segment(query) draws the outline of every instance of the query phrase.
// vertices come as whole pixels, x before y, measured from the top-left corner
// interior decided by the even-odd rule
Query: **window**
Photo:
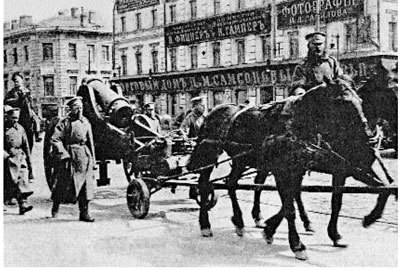
[[[190,7],[191,19],[195,19],[197,16],[197,0],[190,0]]]
[[[152,63],[153,72],[156,73],[158,72],[158,51],[155,49],[154,49],[151,51]]]
[[[75,95],[77,91],[77,83],[78,79],[77,76],[70,76],[69,79],[69,89],[70,93],[68,94],[72,95]]]
[[[121,32],[126,32],[126,18],[125,17],[121,17]]]
[[[102,60],[106,62],[108,62],[110,59],[109,50],[109,46],[103,45],[102,48]]]
[[[397,52],[397,22],[389,22],[389,49],[393,51]]]
[[[76,60],[77,58],[76,44],[72,43],[69,43],[69,58],[72,59]]]
[[[275,52],[275,56],[277,57],[281,57],[282,55],[283,45],[282,47],[282,42],[278,42],[276,43]]]
[[[143,73],[142,66],[142,54],[140,50],[137,50],[135,54],[137,69],[137,74],[141,74]]]
[[[215,67],[220,66],[220,42],[215,42],[212,44],[213,60],[213,66]]]
[[[53,44],[51,43],[43,43],[43,60],[52,60],[53,58]]]
[[[214,13],[215,15],[220,13],[220,0],[214,0]]]
[[[190,59],[191,67],[192,69],[197,68],[198,64],[198,50],[197,46],[191,46],[190,49]]]
[[[176,71],[177,69],[177,56],[176,54],[177,50],[176,48],[172,48],[171,50],[170,48],[170,55],[171,67],[171,71]]]
[[[87,45],[88,55],[88,61],[92,63],[96,62],[95,61],[95,46],[93,45]]]
[[[239,10],[240,9],[244,8],[245,2],[245,0],[237,0],[237,5]]]
[[[262,44],[262,59],[263,61],[270,60],[271,58],[271,53],[270,38],[266,36],[262,36],[261,38]]]
[[[124,51],[121,57],[122,69],[122,75],[127,75],[127,57],[125,53]]]
[[[43,77],[44,85],[44,92],[45,96],[54,96],[54,77],[52,76],[45,76]]]
[[[237,57],[238,55],[237,62],[238,64],[242,64],[245,63],[245,44],[244,40],[238,40],[237,43]]]
[[[289,42],[289,54],[290,58],[297,58],[299,55],[299,46],[298,37],[295,35],[290,35]]]
[[[7,64],[8,60],[7,54],[7,50],[4,50],[3,53],[4,53],[3,58],[4,63]]]
[[[27,63],[29,60],[29,51],[28,46],[24,46],[24,50],[25,60]]]
[[[17,64],[18,62],[18,55],[17,48],[14,48],[13,51],[13,60],[14,64]]]
[[[348,51],[349,52],[354,50],[356,39],[355,41],[356,27],[355,23],[348,23],[350,24],[345,24],[346,34],[346,51]]]
[[[170,5],[170,21],[171,23],[175,23],[176,21],[176,5]]]
[[[4,84],[4,92],[7,92],[8,90],[8,80],[5,79],[3,80]]]
[[[141,14],[142,13],[136,13],[136,29],[138,30],[142,29]]]
[[[155,9],[151,11],[152,15],[152,27],[158,26],[157,25],[157,10]]]

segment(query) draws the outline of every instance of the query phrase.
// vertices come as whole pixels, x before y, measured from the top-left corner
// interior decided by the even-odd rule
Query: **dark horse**
[[[382,128],[386,142],[386,146],[398,150],[397,140],[398,134],[398,95],[397,91],[398,77],[398,68],[395,60],[385,60],[383,58],[377,67],[376,75],[375,73],[358,91],[359,96],[363,99],[363,109],[369,122],[371,130],[373,130],[377,127]]]
[[[251,108],[240,113],[232,120],[239,109],[237,105],[223,105],[213,110],[206,119],[200,132],[199,141],[188,164],[188,169],[191,170],[216,161],[223,149],[232,157],[251,148],[252,154],[237,159],[227,182],[228,192],[232,201],[233,213],[232,221],[239,231],[244,227],[242,215],[236,196],[237,182],[245,166],[250,163],[245,159],[250,159],[261,172],[272,172],[282,203],[282,208],[278,213],[266,221],[264,232],[267,241],[272,242],[273,236],[282,219],[286,218],[288,222],[290,247],[298,259],[306,259],[305,247],[301,241],[296,230],[294,200],[300,193],[303,176],[308,169],[333,174],[332,214],[328,227],[328,234],[336,247],[345,247],[337,230],[338,217],[342,202],[342,194],[338,188],[344,185],[346,177],[351,176],[370,185],[383,185],[373,177],[371,166],[375,159],[374,151],[368,144],[369,138],[365,132],[364,117],[361,108],[361,100],[346,79],[339,78],[334,82],[316,87],[302,96],[291,98],[283,102],[274,103],[258,109]],[[202,235],[206,237],[213,236],[207,212],[207,198],[212,189],[212,184],[208,181],[213,168],[201,172],[199,179],[199,190],[201,197],[200,215],[199,219]],[[377,207],[364,219],[370,224],[380,217],[390,193],[379,195]]]

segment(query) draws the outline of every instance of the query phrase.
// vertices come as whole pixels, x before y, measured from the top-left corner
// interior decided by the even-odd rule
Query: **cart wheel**
[[[207,200],[206,207],[208,211],[212,209],[217,203],[218,199],[218,195],[216,194],[214,190],[212,190],[208,196]],[[195,188],[196,195],[195,199],[198,205],[200,206],[201,200],[201,196],[200,196],[198,187]]]
[[[127,204],[130,211],[134,218],[142,219],[145,218],[148,213],[150,204],[150,194],[148,188],[146,184],[142,179],[138,178],[139,179],[132,178],[128,186],[127,191]]]

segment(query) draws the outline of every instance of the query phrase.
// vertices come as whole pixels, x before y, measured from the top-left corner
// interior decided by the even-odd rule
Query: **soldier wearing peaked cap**
[[[23,127],[18,123],[20,115],[20,109],[5,105],[4,138],[3,154],[4,170],[4,200],[9,201],[13,198],[17,198],[19,206],[19,213],[22,215],[34,208],[32,206],[27,205],[27,200],[29,196],[33,194],[32,184],[33,182],[32,166],[30,150],[27,136]]]
[[[305,37],[308,42],[308,54],[303,64],[296,66],[294,73],[290,93],[292,95],[298,93],[307,91],[310,89],[323,83],[327,80],[333,80],[342,75],[343,72],[339,65],[339,62],[333,57],[328,55],[325,48],[326,38],[325,33],[319,32],[314,32],[306,35]]]
[[[70,114],[58,122],[50,139],[58,163],[55,170],[55,180],[52,192],[53,207],[51,212],[52,217],[56,218],[58,214],[60,204],[67,203],[74,203],[78,202],[80,213],[79,220],[87,222],[92,222],[95,220],[89,216],[89,201],[93,198],[94,186],[94,173],[93,173],[95,157],[94,145],[91,126],[88,120],[82,114],[83,110],[82,97],[74,97],[66,103],[70,108]]]
[[[192,111],[186,116],[181,125],[181,129],[185,134],[186,136],[190,138],[194,138],[198,136],[200,129],[200,128],[204,121],[205,117],[204,115],[205,111],[205,98],[201,96],[197,97],[195,97],[191,99],[192,107]]]

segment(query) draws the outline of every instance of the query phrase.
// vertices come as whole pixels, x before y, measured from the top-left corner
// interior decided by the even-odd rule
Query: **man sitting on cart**
[[[153,102],[149,102],[144,105],[144,114],[143,114],[136,116],[136,120],[148,127],[152,132],[158,135],[161,134],[161,127],[160,120],[158,116],[155,112],[155,103]]]

